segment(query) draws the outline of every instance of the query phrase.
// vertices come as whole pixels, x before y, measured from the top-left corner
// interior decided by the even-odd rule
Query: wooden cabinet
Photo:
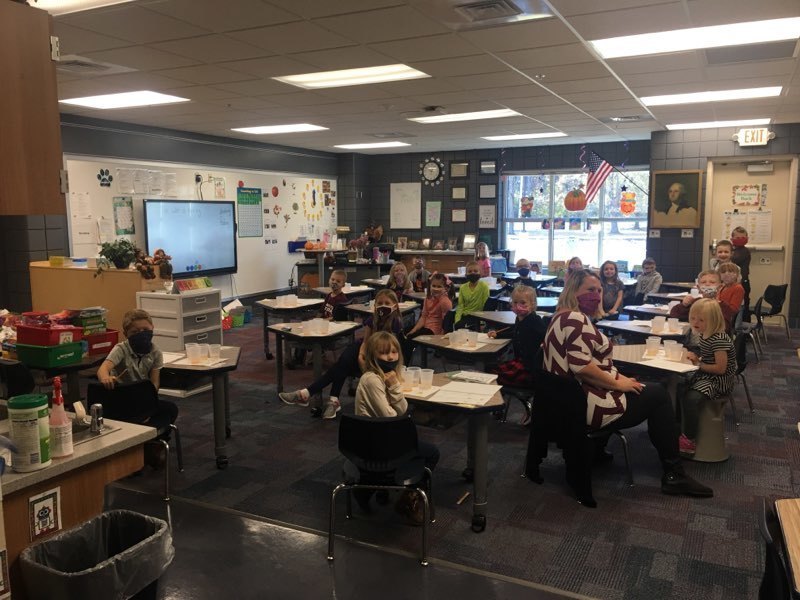
[[[97,277],[95,268],[79,267],[51,267],[48,261],[30,262],[29,269],[31,285],[32,307],[33,311],[59,312],[64,309],[73,309],[94,306],[104,306],[108,311],[106,315],[108,327],[121,332],[123,315],[128,311],[136,308],[136,291],[163,289],[163,279],[144,279],[138,271],[129,269],[121,270],[113,269],[102,271]]]
[[[413,257],[420,256],[425,260],[425,268],[431,272],[437,271],[441,273],[456,273],[459,266],[464,266],[474,258],[474,251],[447,251],[419,250],[396,250],[395,253],[396,258],[404,263],[409,271],[413,268]]]
[[[47,12],[24,4],[5,1],[0,3],[0,69],[4,88],[0,96],[0,210],[0,215],[49,215],[66,214],[65,198],[60,190],[60,171],[63,165],[55,65],[50,56],[50,38],[52,30],[52,19]]]
[[[180,295],[159,293],[137,292],[137,307],[148,311],[153,319],[154,331],[153,341],[162,351],[183,352],[186,343],[199,343],[222,344],[221,305],[221,291],[217,289],[207,289],[181,293]]]

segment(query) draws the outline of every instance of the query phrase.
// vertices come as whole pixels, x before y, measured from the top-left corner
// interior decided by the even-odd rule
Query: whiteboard
[[[399,229],[421,229],[421,183],[390,183],[390,229],[394,230]]]
[[[184,164],[67,156],[65,160],[69,183],[67,198],[69,240],[71,256],[96,257],[101,242],[122,238],[128,239],[141,248],[145,247],[143,200],[149,198],[193,200],[202,199],[237,201],[237,189],[241,187],[261,189],[261,220],[263,224],[263,237],[237,237],[238,273],[231,275],[212,276],[213,286],[222,290],[223,297],[244,296],[287,287],[295,263],[303,255],[289,254],[287,242],[303,237],[310,239],[323,239],[325,232],[333,235],[337,222],[338,199],[335,179],[292,175],[270,172],[224,169]],[[114,205],[124,204],[120,198],[132,198],[132,223],[121,221],[119,208],[115,213]],[[195,182],[195,174],[203,179],[202,189]],[[132,228],[134,233],[116,233]]]

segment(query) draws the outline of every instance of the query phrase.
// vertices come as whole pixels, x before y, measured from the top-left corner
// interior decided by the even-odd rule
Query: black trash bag
[[[20,554],[20,565],[27,595],[33,600],[73,600],[77,598],[99,598],[118,600],[130,598],[157,580],[171,563],[175,554],[169,525],[163,520],[127,510],[109,511],[26,549]]]

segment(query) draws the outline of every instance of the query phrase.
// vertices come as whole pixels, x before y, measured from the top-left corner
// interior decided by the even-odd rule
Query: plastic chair
[[[735,334],[748,336],[753,345],[756,360],[760,362],[760,356],[763,352],[758,332],[763,331],[763,319],[761,314],[764,297],[762,296],[757,301],[752,311],[752,313],[756,319],[756,323],[743,322],[743,309],[740,309],[735,322],[734,329]]]
[[[737,363],[736,380],[741,381],[744,388],[749,407],[751,413],[755,413],[751,396],[744,373],[747,366],[747,355],[746,344],[747,338],[743,335],[737,335],[734,339],[734,347]],[[733,395],[733,389],[730,394],[726,396],[731,406],[735,425],[738,426],[740,423],[737,412]]]
[[[432,483],[431,471],[425,466],[424,459],[418,456],[418,443],[416,427],[408,415],[388,418],[376,418],[348,415],[341,415],[338,446],[345,459],[342,475],[343,481],[333,488],[330,501],[328,548],[328,561],[334,560],[335,503],[337,494],[343,490],[347,491],[347,519],[352,518],[351,491],[356,490],[395,490],[402,491],[415,490],[423,499],[422,543],[420,557],[420,565],[427,566],[427,550],[428,522],[433,522]]]
[[[763,300],[767,302],[770,306],[769,311],[762,308],[755,308],[753,309],[762,319],[770,317],[782,318],[787,337],[791,341],[791,337],[786,316],[781,313],[786,298],[788,287],[787,283],[782,285],[767,285],[763,295]],[[763,329],[764,340],[767,341],[767,336],[766,329]]]
[[[96,403],[103,404],[104,417],[125,422],[153,426],[156,430],[157,434],[156,438],[147,442],[149,444],[157,444],[164,448],[166,456],[164,471],[164,501],[170,501],[169,484],[170,454],[170,446],[167,440],[171,432],[175,432],[175,444],[177,452],[178,472],[184,472],[182,450],[178,426],[161,418],[155,420],[151,419],[157,414],[159,400],[157,390],[151,381],[145,380],[131,384],[117,385],[112,389],[106,389],[101,383],[90,383],[87,390],[87,401],[90,405]]]
[[[764,572],[759,590],[759,600],[790,600],[796,597],[793,591],[793,585],[784,559],[785,549],[784,539],[779,520],[775,510],[765,497],[763,498],[759,518],[759,529],[765,543],[766,551],[764,566]]]

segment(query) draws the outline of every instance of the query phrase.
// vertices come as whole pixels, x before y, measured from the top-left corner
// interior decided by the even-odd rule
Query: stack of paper
[[[494,374],[472,371],[458,371],[451,376],[452,380],[460,381],[473,382],[487,384],[491,384],[495,383],[498,375]]]
[[[491,385],[453,381],[443,386],[430,400],[447,404],[458,404],[478,406],[484,406],[502,387],[498,385]]]

